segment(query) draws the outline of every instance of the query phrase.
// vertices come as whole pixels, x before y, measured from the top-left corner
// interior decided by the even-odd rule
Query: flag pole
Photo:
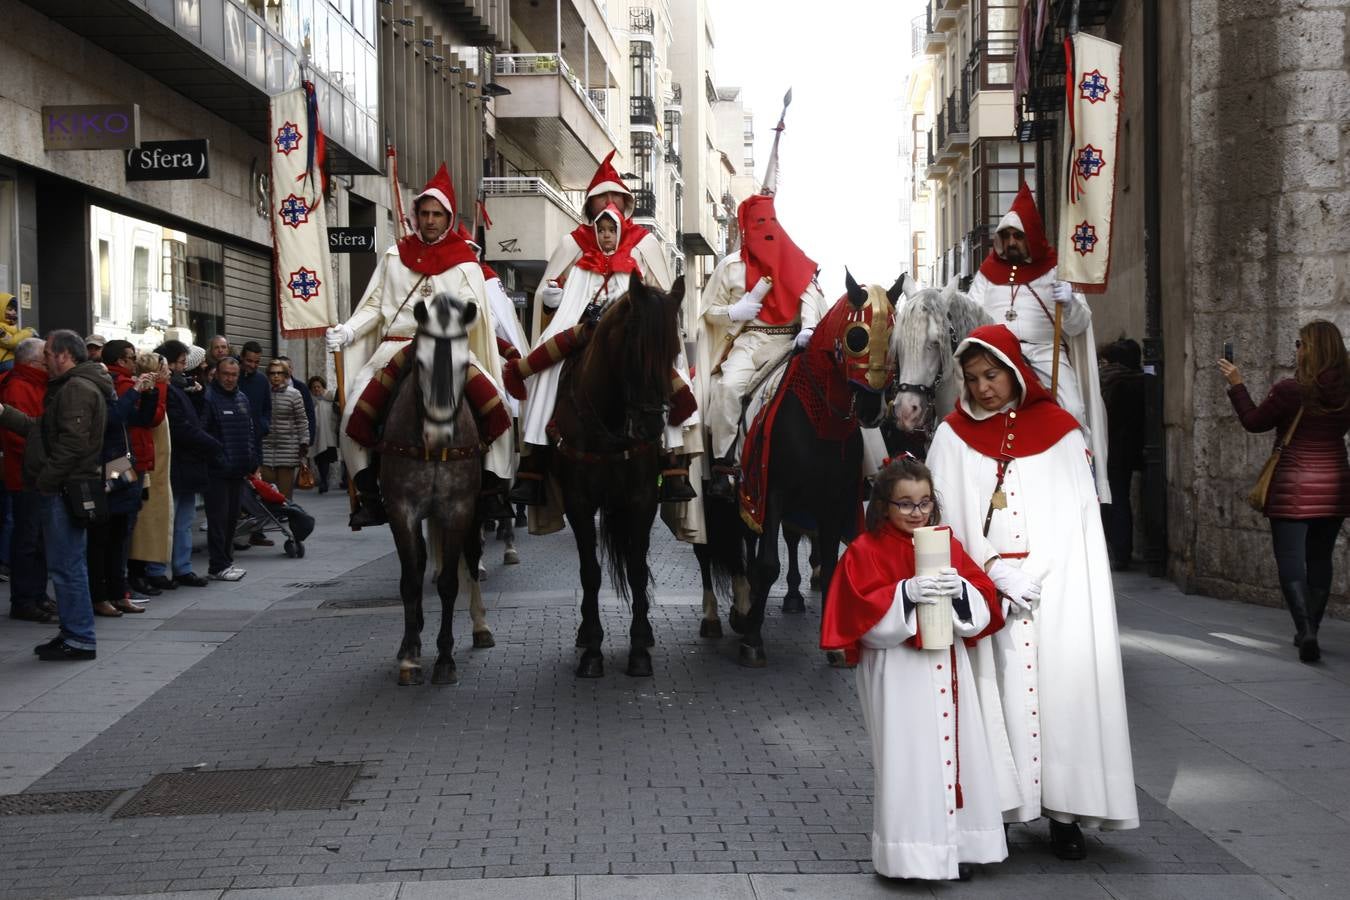
[[[1058,386],[1060,370],[1059,366],[1063,333],[1063,304],[1055,303],[1052,361],[1051,395],[1054,402],[1059,403]],[[1071,0],[1067,30],[1070,37],[1078,33],[1080,25],[1080,0]],[[1070,63],[1066,68],[1066,78],[1071,80],[1074,76],[1074,66]]]

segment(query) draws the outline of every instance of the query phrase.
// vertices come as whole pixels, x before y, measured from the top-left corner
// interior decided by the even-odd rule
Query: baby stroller
[[[247,540],[252,533],[274,531],[284,534],[284,552],[288,557],[301,558],[305,555],[304,540],[314,531],[315,521],[302,507],[290,501],[273,485],[254,475],[246,476],[244,489],[241,493],[241,506],[243,513],[235,532],[235,540]]]

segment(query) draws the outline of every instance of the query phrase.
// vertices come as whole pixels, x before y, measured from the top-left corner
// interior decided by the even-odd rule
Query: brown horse
[[[650,676],[653,670],[649,649],[655,643],[648,615],[650,574],[647,562],[650,533],[658,508],[658,477],[661,470],[662,443],[671,392],[671,370],[680,349],[678,315],[684,292],[684,279],[678,279],[669,295],[644,284],[634,272],[627,293],[606,310],[582,351],[564,364],[555,409],[558,452],[553,455],[552,469],[561,487],[564,510],[577,542],[583,595],[577,645],[584,649],[576,674],[589,679],[603,675],[602,629],[599,612],[601,569],[597,554],[596,512],[600,512],[600,534],[615,590],[631,603],[630,647],[626,672],[631,676]]]
[[[460,561],[463,556],[476,600],[474,646],[493,646],[485,621],[480,630],[481,604],[476,582],[482,548],[480,532],[475,523],[475,507],[479,494],[482,447],[470,405],[463,402],[469,357],[468,331],[477,316],[477,306],[440,292],[428,304],[419,301],[414,312],[419,327],[414,340],[415,366],[396,394],[384,425],[380,462],[380,481],[401,568],[400,591],[405,613],[404,637],[398,652],[400,685],[422,684],[421,633],[424,624],[422,589],[430,537],[442,612],[432,683],[449,685],[458,681],[452,654],[452,617],[459,586]]]

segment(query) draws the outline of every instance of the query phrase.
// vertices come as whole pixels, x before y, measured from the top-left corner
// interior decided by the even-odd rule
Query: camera
[[[1234,341],[1231,339],[1227,339],[1223,345],[1223,358],[1230,363],[1234,362]]]

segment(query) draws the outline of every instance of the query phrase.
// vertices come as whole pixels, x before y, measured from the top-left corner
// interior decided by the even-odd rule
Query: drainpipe
[[[562,42],[561,11],[562,5],[560,0],[556,0],[555,5],[555,27],[556,49],[559,59],[559,74],[561,75],[561,67],[563,51]]]
[[[1145,559],[1150,577],[1165,577],[1167,570],[1167,506],[1164,407],[1164,375],[1160,249],[1161,208],[1159,110],[1159,17],[1158,0],[1142,0],[1142,72],[1146,74],[1142,86],[1143,108],[1144,167],[1145,334],[1142,350],[1145,368],[1155,376],[1146,380],[1145,411],[1145,468],[1142,488],[1144,532],[1146,536]]]

